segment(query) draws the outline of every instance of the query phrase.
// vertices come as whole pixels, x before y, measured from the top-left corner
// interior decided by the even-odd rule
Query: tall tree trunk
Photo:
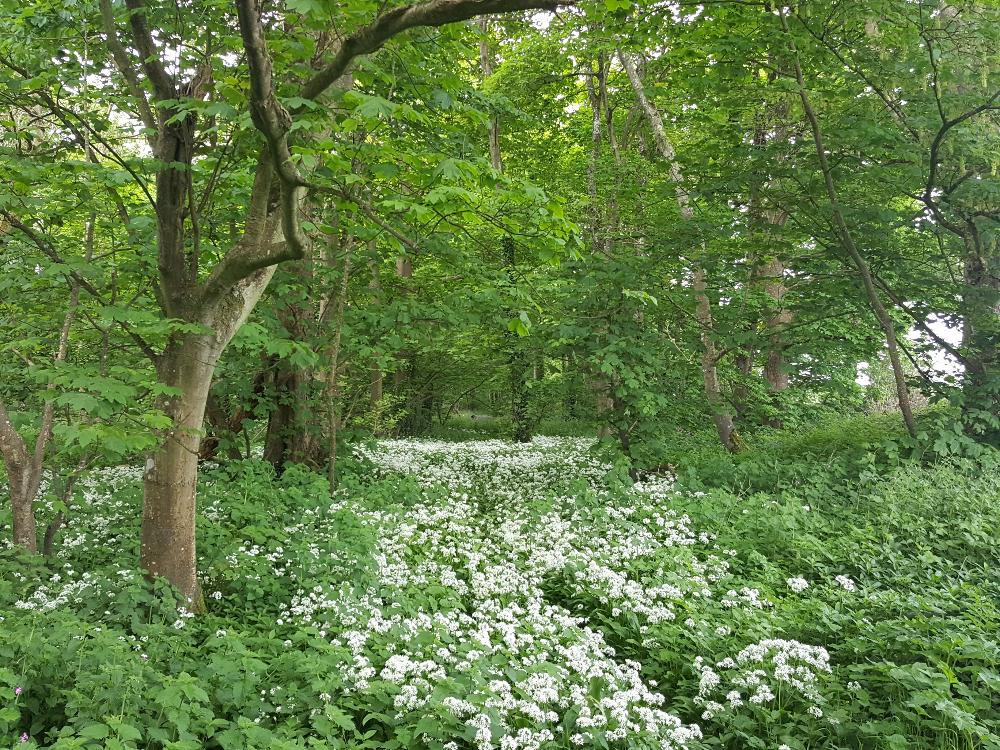
[[[269,415],[265,443],[264,458],[273,465],[277,473],[282,473],[287,463],[307,462],[309,458],[309,446],[312,434],[307,418],[310,413],[310,384],[313,380],[311,372],[286,359],[277,359],[272,385],[273,407]],[[306,323],[314,318],[314,310],[301,297],[297,296],[287,302],[278,302],[277,317],[289,338],[296,341],[306,341],[310,335]],[[287,271],[303,289],[309,287],[311,272],[307,259],[288,265]]]
[[[265,436],[264,459],[273,465],[278,475],[283,471],[287,463],[302,461],[305,457],[306,451],[305,447],[306,429],[303,418],[308,411],[307,374],[289,362],[280,359],[276,361],[271,386],[271,394],[275,401],[268,416],[268,422]]]
[[[984,237],[973,223],[968,229],[965,237],[966,255],[964,266],[963,319],[962,351],[965,358],[965,368],[963,408],[972,433],[985,431],[987,439],[1000,444],[1000,428],[988,425],[978,414],[992,414],[994,418],[1000,413],[1000,240],[994,237]]]
[[[381,410],[382,406],[384,378],[377,354],[370,367],[370,381],[369,396],[370,410],[381,418]],[[369,264],[370,278],[369,287],[371,291],[373,304],[378,308],[382,303],[381,297],[382,293],[379,266],[378,250],[375,240],[371,240],[368,247],[369,251]],[[376,424],[376,433],[381,432]]]
[[[411,409],[411,394],[406,393],[408,381],[412,381],[412,376],[415,369],[415,363],[411,354],[404,348],[396,353],[396,364],[393,373],[392,381],[394,394],[398,397],[406,396],[404,401],[407,405],[407,411]],[[411,258],[404,256],[396,257],[395,270],[396,277],[401,281],[400,297],[405,298],[410,295],[407,285],[413,274],[413,262]],[[400,426],[411,423],[410,414],[407,414],[405,418],[401,421]]]
[[[696,318],[701,330],[702,355],[701,364],[704,389],[709,404],[712,420],[715,425],[721,443],[728,452],[736,452],[739,448],[739,440],[735,430],[733,418],[726,410],[717,370],[717,352],[712,334],[713,326],[710,301],[707,292],[706,273],[703,267],[699,266],[694,270],[693,285],[696,298]]]
[[[782,29],[787,39],[792,57],[798,94],[813,134],[814,143],[836,230],[842,245],[858,272],[871,308],[884,333],[895,384],[899,406],[908,432],[911,436],[916,437],[916,427],[905,377],[899,353],[894,324],[876,289],[869,267],[859,250],[848,226],[839,202],[831,167],[829,163],[822,130],[808,95],[797,48],[789,28],[785,10],[781,8],[779,15]]]
[[[518,442],[531,442],[531,426],[529,420],[526,381],[528,369],[525,353],[516,333],[508,332],[507,337],[509,349],[508,356],[508,372],[511,391],[511,416],[514,428],[514,439]],[[499,120],[495,115],[491,115],[488,127],[488,136],[491,165],[496,172],[503,172],[499,137]],[[482,16],[479,23],[483,37],[480,42],[480,59],[483,78],[488,79],[494,71],[493,58],[486,35],[489,28],[488,19]],[[512,237],[506,236],[501,239],[504,262],[507,267],[508,279],[512,287],[516,284],[516,260],[515,245]]]
[[[200,461],[214,460],[221,445],[225,440],[226,456],[229,460],[238,461],[244,458],[236,442],[237,436],[243,431],[243,422],[248,416],[247,411],[242,405],[238,406],[233,413],[229,413],[210,390],[206,406],[206,420],[212,431],[202,441],[199,453]],[[258,395],[263,386],[263,372],[254,379],[253,395]]]
[[[776,309],[766,322],[769,333],[763,376],[769,391],[776,394],[789,388],[789,376],[784,367],[784,343],[781,330],[792,322],[792,313],[781,305],[788,290],[783,281],[785,266],[779,257],[773,256],[760,266],[759,277],[763,279],[764,292],[775,303]]]
[[[511,395],[511,416],[514,428],[514,439],[518,442],[525,443],[531,441],[532,433],[529,416],[527,384],[528,362],[525,351],[516,332],[508,331],[506,335],[509,348],[508,357],[508,370]],[[515,247],[512,237],[503,237],[502,242],[505,259],[511,284],[515,283],[514,271],[515,265]]]
[[[784,281],[785,266],[780,257],[772,256],[758,266],[756,277],[762,282],[765,293],[774,304],[775,309],[765,322],[768,333],[762,374],[767,388],[770,411],[765,417],[764,421],[769,427],[780,428],[783,424],[780,411],[779,394],[788,389],[790,381],[785,364],[785,350],[786,344],[784,330],[793,320],[793,313],[785,307],[783,301],[787,291]]]
[[[727,412],[718,374],[718,357],[713,336],[713,322],[710,299],[707,294],[707,272],[701,263],[695,266],[693,277],[693,286],[696,304],[696,318],[700,328],[700,338],[702,345],[701,365],[704,389],[713,422],[716,426],[722,444],[729,452],[736,452],[739,444],[732,416]],[[619,50],[618,55],[628,77],[635,96],[652,130],[659,155],[668,167],[670,179],[674,184],[676,200],[683,220],[690,221],[693,217],[689,188],[685,186],[683,177],[674,148],[667,135],[660,113],[648,98],[635,62],[630,55]]]
[[[789,378],[785,366],[785,342],[784,329],[793,321],[793,314],[783,305],[787,289],[784,278],[785,264],[781,252],[781,229],[789,217],[783,209],[765,207],[762,191],[769,181],[766,171],[753,176],[750,193],[750,214],[755,236],[763,250],[757,257],[753,270],[751,287],[761,288],[771,304],[771,311],[765,320],[766,336],[762,374],[767,390],[768,412],[762,421],[769,426],[779,429],[783,423],[778,395],[789,388]],[[755,148],[764,149],[771,138],[769,134],[774,133],[773,140],[784,141],[788,136],[788,103],[785,99],[769,102],[765,97],[755,124],[752,143]],[[776,68],[766,78],[771,84],[780,74],[773,58],[769,63]]]
[[[494,62],[487,36],[489,29],[489,18],[484,16],[479,19],[478,23],[481,36],[479,49],[481,69],[484,80],[489,78],[494,72]],[[502,164],[499,137],[499,121],[495,115],[491,115],[488,127],[488,138],[491,166],[500,173],[503,169]]]
[[[327,307],[332,313],[330,322],[334,325],[335,331],[329,354],[326,391],[328,430],[328,482],[331,495],[336,491],[338,480],[338,435],[341,422],[340,359],[343,324],[351,271],[351,242],[346,242],[335,246],[331,244],[327,261],[332,266],[335,249],[342,249],[344,255],[339,283],[334,299]]]
[[[591,123],[591,147],[587,167],[588,212],[590,216],[587,228],[591,247],[594,252],[608,257],[610,250],[598,188],[597,180],[603,140],[602,107],[599,84],[594,81],[600,76],[602,66],[599,60],[598,71],[594,72],[592,68],[587,78],[587,89],[592,118]],[[599,424],[598,439],[604,439],[614,434],[611,423],[614,415],[614,400],[611,380],[598,370],[591,373],[589,385],[595,396],[596,415]]]
[[[189,609],[200,610],[203,606],[196,570],[196,546],[195,542],[197,470],[203,418],[214,371],[222,349],[214,335],[184,334],[171,342],[158,363],[160,382],[179,390],[179,395],[162,400],[160,406],[173,421],[173,426],[158,450],[147,459],[144,481],[144,498],[140,557],[142,567],[152,575],[166,578],[183,594]]]

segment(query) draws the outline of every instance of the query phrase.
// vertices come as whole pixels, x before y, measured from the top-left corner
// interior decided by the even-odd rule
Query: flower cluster
[[[384,441],[364,454],[380,473],[406,472],[425,488],[418,501],[399,507],[352,510],[362,525],[375,531],[370,560],[343,558],[333,563],[338,568],[359,570],[374,562],[370,585],[320,585],[301,589],[280,613],[279,622],[311,627],[350,654],[345,672],[349,692],[363,695],[389,687],[397,720],[432,715],[470,735],[479,749],[526,750],[551,746],[565,736],[575,745],[626,744],[637,747],[680,748],[700,736],[698,726],[687,726],[663,707],[667,697],[642,677],[640,664],[620,657],[597,627],[548,596],[547,586],[557,580],[563,593],[603,601],[616,616],[632,615],[648,627],[675,619],[675,607],[689,599],[714,596],[713,587],[728,576],[728,553],[717,549],[711,536],[694,531],[690,519],[668,507],[672,494],[661,481],[622,499],[607,492],[601,479],[609,469],[588,456],[579,441],[541,438],[524,449],[497,441],[458,444],[427,441]],[[568,478],[585,480],[591,503],[564,493]],[[504,500],[484,514],[482,500],[488,496]]]
[[[815,718],[823,717],[821,705],[824,701],[820,691],[821,682],[831,671],[828,652],[822,647],[805,644],[795,640],[769,639],[746,646],[734,656],[718,661],[713,667],[700,657],[695,660],[695,667],[700,674],[699,689],[695,702],[704,708],[703,717],[707,720],[727,710],[735,711],[746,704],[760,706],[791,697],[804,701],[807,705],[806,712]]]

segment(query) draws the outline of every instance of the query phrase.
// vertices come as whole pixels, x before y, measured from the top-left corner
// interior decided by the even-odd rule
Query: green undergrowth
[[[889,459],[874,447],[893,439],[895,427],[889,418],[829,425],[804,436],[774,435],[738,456],[679,461],[681,481],[629,488],[576,442],[549,439],[522,450],[504,443],[456,444],[389,441],[355,464],[332,504],[323,477],[294,467],[278,479],[262,462],[242,462],[202,473],[199,554],[208,611],[196,617],[179,611],[169,587],[149,584],[134,570],[141,492],[135,471],[99,472],[79,489],[73,517],[51,561],[0,549],[0,747],[206,749],[281,748],[484,748],[482,714],[492,748],[560,747],[859,748],[875,750],[1000,748],[1000,551],[994,541],[1000,521],[1000,461],[994,453],[932,462]],[[463,616],[494,632],[491,650],[477,646]],[[579,701],[608,716],[603,727],[580,724]],[[661,700],[651,725],[613,717],[616,704],[632,718]],[[668,714],[704,735],[671,733]],[[497,707],[498,680],[509,685],[511,705]],[[614,649],[614,656],[586,650],[599,642]],[[400,622],[380,632],[377,623],[398,614]],[[633,667],[643,687],[626,689]]]

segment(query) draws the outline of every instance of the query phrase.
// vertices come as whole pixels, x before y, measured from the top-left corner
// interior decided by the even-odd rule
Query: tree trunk
[[[273,381],[274,408],[269,415],[264,456],[274,467],[278,474],[282,473],[287,463],[308,463],[310,458],[310,444],[313,434],[308,419],[311,395],[309,386],[313,381],[312,373],[286,359],[277,359]],[[309,337],[308,321],[314,320],[315,312],[301,296],[301,292],[293,292],[290,300],[278,302],[277,317],[288,338],[297,341],[306,341]],[[286,272],[303,288],[309,288],[312,274],[309,263],[305,259],[288,265]]]
[[[396,362],[392,377],[393,391],[395,396],[402,399],[407,406],[407,413],[397,426],[396,432],[405,431],[412,420],[412,416],[409,412],[410,406],[411,394],[407,392],[416,366],[412,355],[404,348],[396,352]],[[396,277],[400,280],[400,298],[409,297],[408,280],[412,278],[413,270],[413,262],[411,258],[404,256],[397,256],[395,266]]]
[[[44,406],[33,452],[29,452],[26,443],[14,427],[9,417],[6,405],[0,399],[0,455],[7,471],[11,494],[13,543],[33,553],[37,552],[37,526],[34,511],[34,503],[41,483],[46,449],[52,435],[56,404],[50,400]],[[69,305],[63,320],[53,361],[57,365],[68,359],[70,334],[79,304],[81,285],[77,279],[71,288]],[[96,216],[92,211],[86,226],[84,242],[85,258],[88,262],[93,258]],[[51,382],[46,390],[51,393],[56,387]]]
[[[735,430],[733,418],[726,410],[717,371],[717,353],[712,334],[713,326],[710,301],[707,294],[706,273],[700,265],[694,271],[693,286],[696,297],[696,318],[701,328],[702,355],[701,362],[704,389],[711,413],[712,419],[715,425],[722,445],[730,452],[736,452],[740,446]]]
[[[766,321],[768,337],[763,368],[763,377],[767,388],[770,411],[765,417],[764,423],[773,428],[781,428],[783,424],[780,414],[780,401],[778,395],[789,388],[790,380],[785,365],[785,343],[784,329],[792,322],[793,316],[792,312],[784,307],[783,300],[787,291],[784,281],[784,264],[779,257],[773,256],[759,267],[758,278],[762,278],[765,293],[773,302],[776,308]]]
[[[966,369],[963,387],[963,407],[971,433],[985,432],[988,440],[996,443],[1000,434],[1000,428],[986,424],[977,415],[983,412],[995,416],[1000,414],[1000,241],[983,237],[973,225],[964,239],[967,250],[964,266],[963,323],[963,337],[962,346]]]
[[[265,440],[264,459],[273,465],[278,474],[282,473],[287,463],[301,461],[305,458],[304,441],[307,431],[302,419],[307,410],[306,377],[302,370],[284,360],[278,360],[273,377],[272,390],[275,402],[269,415]]]
[[[783,209],[765,207],[762,191],[769,181],[769,175],[763,170],[753,176],[750,191],[750,212],[756,238],[765,249],[755,264],[752,275],[753,284],[761,288],[773,306],[765,322],[767,337],[762,374],[767,390],[767,411],[762,421],[770,427],[779,428],[783,425],[778,394],[788,389],[789,379],[784,360],[784,329],[792,322],[793,314],[785,308],[783,300],[787,291],[784,279],[785,263],[781,256],[781,230],[789,217]],[[787,141],[789,104],[783,99],[768,103],[766,97],[756,120],[752,143],[755,148],[764,149],[770,140]],[[772,82],[781,74],[777,67],[767,76],[768,83]],[[777,66],[776,62],[772,60],[770,65]]]
[[[510,331],[507,336],[509,345],[508,362],[508,371],[511,390],[511,416],[514,428],[514,439],[518,442],[530,442],[532,433],[528,411],[527,390],[525,380],[528,369],[524,349],[516,333]],[[499,119],[495,116],[491,116],[488,128],[488,136],[491,165],[496,172],[503,172],[499,136]],[[516,259],[514,239],[506,235],[501,241],[504,262],[507,267],[508,279],[512,289],[516,283]],[[480,57],[482,72],[484,79],[492,75],[494,67],[488,40],[483,38],[480,43]],[[488,18],[482,17],[479,22],[481,32],[485,35],[488,30]]]
[[[37,552],[37,532],[33,506],[37,485],[32,474],[31,458],[24,440],[14,427],[10,419],[4,402],[0,399],[0,452],[6,469],[12,505],[13,543],[31,552]]]
[[[370,377],[369,400],[370,408],[378,417],[378,422],[381,422],[381,404],[383,397],[384,378],[377,354],[370,367]],[[381,307],[382,301],[381,279],[379,269],[378,249],[375,240],[370,240],[368,246],[370,256],[368,261],[370,276],[369,288],[372,294],[372,302],[376,308]],[[376,424],[376,434],[381,431]]]
[[[332,243],[328,248],[327,263],[332,267],[336,250],[341,250],[344,255],[339,283],[334,299],[328,302],[327,309],[333,311],[331,321],[336,329],[329,353],[326,389],[328,432],[328,477],[329,491],[331,495],[336,491],[338,480],[338,435],[341,424],[340,357],[344,317],[348,293],[352,262],[351,254],[352,246],[350,242],[336,244]]]
[[[602,104],[598,85],[594,80],[600,77],[602,71],[601,62],[598,61],[598,71],[593,71],[592,64],[590,73],[587,77],[588,100],[591,108],[591,146],[587,168],[588,209],[590,216],[588,227],[592,250],[598,254],[602,254],[607,258],[611,251],[605,226],[603,204],[598,193],[597,179],[603,141]],[[589,386],[595,395],[596,416],[599,424],[597,438],[603,440],[615,434],[611,423],[614,416],[614,401],[611,380],[603,373],[598,370],[591,374]],[[606,331],[600,331],[599,336],[606,335]]]
[[[13,466],[8,463],[7,470],[10,489],[12,508],[13,538],[14,545],[33,553],[37,553],[37,528],[34,510],[34,500],[37,494],[40,477],[33,477],[30,465],[20,466]]]
[[[713,421],[716,426],[722,444],[729,452],[735,452],[739,447],[732,416],[726,412],[717,367],[718,356],[712,334],[713,326],[711,303],[707,294],[707,273],[703,265],[697,265],[694,270],[694,288],[696,299],[696,318],[701,329],[700,336],[702,347],[701,365],[704,389]],[[667,136],[660,113],[646,95],[644,87],[634,60],[627,54],[619,51],[618,55],[628,77],[635,96],[652,130],[659,154],[668,167],[670,180],[674,185],[676,199],[683,221],[690,221],[693,217],[689,190],[685,185],[673,145]]]
[[[147,458],[145,474],[140,556],[141,566],[152,576],[163,577],[178,589],[191,609],[202,610],[204,605],[197,577],[195,537],[198,458],[204,415],[213,375],[222,352],[249,315],[274,273],[275,265],[255,272],[234,285],[229,293],[198,314],[198,323],[215,333],[183,333],[174,335],[157,361],[158,382],[177,390],[179,395],[160,398],[159,406],[174,422],[158,449]]]
[[[158,363],[160,382],[179,390],[181,395],[164,399],[160,406],[173,420],[173,426],[158,450],[148,458],[144,478],[144,501],[142,521],[141,564],[151,575],[164,577],[182,593],[189,609],[200,610],[203,606],[197,575],[195,534],[198,456],[204,413],[214,370],[222,349],[213,336],[201,334],[184,334],[169,346]]]
[[[228,413],[210,390],[206,406],[206,420],[211,429],[211,434],[206,435],[202,442],[199,453],[199,457],[201,461],[214,460],[217,455],[220,446],[225,439],[226,447],[226,457],[230,460],[238,461],[244,459],[236,443],[236,438],[242,429],[242,423],[247,415],[246,411],[242,406],[238,406],[233,414]],[[261,378],[259,375],[254,381],[254,392],[257,392]]]
[[[840,241],[858,272],[871,308],[885,335],[888,354],[892,368],[899,406],[908,432],[912,437],[916,437],[917,432],[902,364],[900,359],[894,324],[877,291],[868,265],[858,249],[840,206],[824,141],[822,130],[808,95],[797,49],[790,32],[784,10],[778,12],[782,29],[788,41],[793,60],[798,93],[813,134],[814,145],[824,181],[833,219]]]

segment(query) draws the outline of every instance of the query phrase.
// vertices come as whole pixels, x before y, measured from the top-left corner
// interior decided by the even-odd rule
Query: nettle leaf
[[[389,119],[393,118],[401,106],[380,96],[366,94],[356,91],[346,93],[344,98],[347,103],[356,102],[353,109],[356,115],[368,120]],[[342,130],[345,124],[341,123]]]

